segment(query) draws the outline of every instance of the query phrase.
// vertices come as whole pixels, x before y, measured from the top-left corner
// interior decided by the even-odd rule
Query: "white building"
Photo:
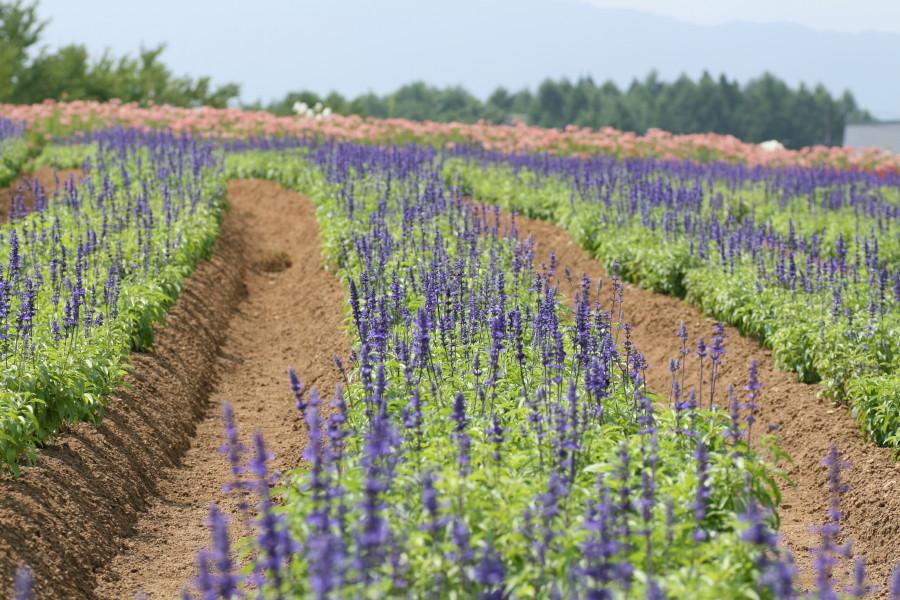
[[[845,126],[843,147],[868,148],[874,147],[890,151],[894,153],[900,153],[900,121],[879,121],[867,123],[849,123]]]

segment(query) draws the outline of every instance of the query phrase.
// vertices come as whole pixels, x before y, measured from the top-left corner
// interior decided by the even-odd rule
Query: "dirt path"
[[[131,355],[131,372],[117,396],[111,399],[101,424],[77,423],[52,439],[39,453],[37,465],[24,468],[20,478],[0,474],[0,581],[4,590],[9,590],[16,567],[26,563],[34,569],[38,598],[92,598],[96,574],[116,551],[117,541],[131,531],[137,517],[157,490],[159,469],[176,464],[188,446],[214,379],[217,351],[225,336],[219,325],[227,321],[244,295],[244,260],[240,224],[226,218],[213,258],[198,266],[168,314],[166,327],[158,328],[152,352]]]
[[[798,383],[794,375],[777,370],[770,352],[728,326],[725,357],[718,389],[723,391],[730,383],[741,391],[746,383],[748,365],[753,358],[758,359],[763,385],[757,432],[775,425],[780,447],[791,455],[795,463],[784,467],[794,485],[783,484],[783,500],[780,508],[781,536],[796,558],[802,586],[813,583],[812,558],[808,550],[819,542],[814,527],[823,522],[829,497],[825,469],[820,463],[834,443],[851,466],[845,473],[845,481],[851,486],[842,501],[844,516],[843,532],[852,540],[856,556],[865,556],[871,582],[883,589],[893,565],[900,562],[900,465],[888,449],[878,448],[863,438],[848,410],[816,397],[818,386]],[[682,320],[688,326],[692,350],[700,336],[710,343],[714,321],[683,301],[628,285],[625,292],[625,321],[632,324],[635,343],[652,367],[646,375],[651,388],[665,397],[671,387],[668,359],[678,357],[681,343],[674,334]],[[584,272],[595,280],[607,277],[602,265],[592,258],[561,228],[546,222],[517,218],[520,235],[533,234],[537,244],[537,261],[546,263],[549,251],[554,250],[559,261],[560,289],[566,298],[573,298]],[[693,352],[687,363],[688,383],[696,384],[699,370]],[[567,266],[572,274],[571,281],[566,280],[563,269]]]
[[[44,167],[30,174],[22,174],[7,186],[0,188],[0,223],[5,222],[9,217],[12,210],[14,200],[16,195],[21,193],[25,206],[31,209],[34,205],[34,197],[32,183],[36,179],[48,197],[52,196],[55,190],[61,190],[70,177],[77,179],[82,176],[82,171],[78,169],[56,170]]]
[[[229,183],[228,194],[231,212],[227,217],[241,224],[246,242],[246,256],[253,268],[246,277],[248,296],[230,324],[222,354],[218,380],[201,423],[181,464],[163,473],[157,496],[135,526],[135,533],[100,576],[96,595],[101,598],[132,598],[137,591],[145,591],[152,598],[177,598],[183,586],[195,576],[195,552],[208,544],[209,534],[204,524],[210,503],[218,502],[234,517],[237,513],[234,501],[223,501],[222,485],[229,481],[230,471],[218,449],[223,442],[222,403],[227,401],[234,407],[239,429],[249,448],[252,431],[262,430],[269,449],[276,455],[272,467],[279,472],[296,465],[306,439],[287,382],[286,368],[294,366],[307,386],[317,386],[324,398],[330,398],[339,377],[332,361],[335,352],[346,358],[350,343],[342,330],[344,296],[338,280],[323,268],[317,223],[312,202],[269,181],[236,181]],[[278,254],[285,253],[292,265],[278,272],[266,272],[284,260]]]
[[[226,214],[214,257],[198,267],[157,333],[153,352],[131,355],[132,369],[121,392],[110,400],[105,419],[98,425],[78,423],[59,435],[39,452],[39,461],[17,479],[0,474],[0,588],[9,589],[15,569],[23,563],[34,567],[37,598],[132,598],[141,590],[156,598],[176,598],[193,577],[195,552],[209,542],[204,523],[210,502],[222,500],[221,486],[228,479],[227,463],[217,450],[222,442],[221,403],[228,400],[235,408],[238,424],[246,441],[254,430],[261,429],[275,458],[273,468],[281,471],[296,464],[305,440],[287,383],[286,368],[294,365],[308,386],[318,386],[325,399],[331,396],[337,378],[332,359],[334,352],[346,357],[349,346],[341,324],[343,296],[339,282],[323,268],[313,204],[269,181],[241,181],[228,184],[230,211]],[[234,512],[234,504],[225,501],[226,512]]]

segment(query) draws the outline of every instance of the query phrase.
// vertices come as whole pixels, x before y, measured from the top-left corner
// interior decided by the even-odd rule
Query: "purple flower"
[[[415,346],[414,350],[417,362],[417,365],[420,369],[426,367],[430,356],[430,344],[429,323],[428,316],[424,309],[418,309],[416,319],[416,329]]]
[[[305,413],[307,405],[304,397],[305,389],[298,376],[295,370],[292,367],[288,369],[291,390],[295,398],[297,410],[301,412],[301,414]]]
[[[498,553],[488,544],[481,556],[481,558],[475,568],[475,580],[485,588],[485,592],[493,592],[502,587],[505,579],[505,569],[502,561]]]
[[[702,337],[697,340],[697,348],[696,355],[699,360],[699,375],[698,396],[697,403],[702,406],[703,378],[703,369],[704,359],[707,355],[707,348],[704,340]],[[711,400],[710,402],[710,409],[712,407]]]
[[[890,579],[889,586],[889,594],[890,600],[900,600],[900,564],[893,569]]]
[[[468,526],[461,518],[453,518],[451,525],[451,538],[456,548],[452,558],[463,565],[470,563],[473,560],[474,554],[471,548],[470,543],[471,538]]]
[[[721,322],[717,322],[714,326],[713,343],[710,352],[710,356],[712,364],[711,369],[710,392],[710,401],[709,405],[710,409],[714,406],[716,384],[718,377],[719,366],[726,351],[724,346],[725,334],[725,327]]]
[[[757,401],[759,397],[759,390],[763,387],[759,380],[758,371],[758,361],[753,359],[750,365],[748,382],[744,389],[748,392],[747,397],[748,399],[744,406],[747,411],[747,415],[745,419],[747,426],[747,433],[746,438],[749,444],[751,437],[752,426],[756,419],[754,412],[758,407]]]
[[[218,450],[227,456],[233,479],[224,485],[224,492],[236,491],[240,495],[239,507],[243,513],[249,508],[245,499],[247,484],[241,479],[244,472],[243,461],[243,456],[246,451],[245,447],[239,440],[233,408],[227,402],[223,404],[223,419],[225,426],[225,444]]]
[[[335,397],[333,403],[334,410],[330,414],[328,419],[327,432],[329,443],[329,454],[328,461],[332,465],[339,471],[343,456],[344,444],[344,439],[350,434],[344,429],[348,419],[347,405],[344,400],[344,394],[342,386],[338,385],[335,391]]]
[[[216,581],[213,564],[213,557],[211,552],[205,549],[199,551],[197,555],[197,571],[198,575],[194,581],[194,585],[200,593],[202,600],[217,600],[217,594]]]
[[[391,538],[390,525],[384,514],[382,495],[390,487],[392,479],[392,464],[391,456],[398,444],[397,436],[387,416],[375,414],[371,419],[362,461],[366,474],[363,498],[360,507],[362,514],[355,535],[356,554],[352,564],[359,574],[360,580],[365,584],[371,584],[378,576],[378,569],[387,559],[388,543]]]
[[[591,360],[590,364],[585,374],[585,387],[588,391],[592,400],[602,407],[601,400],[608,395],[609,378],[605,361],[601,361],[598,357],[594,356]]]
[[[497,414],[493,412],[491,419],[491,425],[489,430],[491,441],[494,446],[493,457],[496,463],[501,463],[501,447],[504,441],[504,429]]]
[[[415,388],[412,393],[409,404],[403,409],[402,413],[403,423],[405,428],[414,435],[418,445],[421,446],[422,436],[423,432],[422,429],[424,421],[424,416],[422,410],[422,404],[419,390]]]
[[[797,571],[790,553],[785,553],[784,556],[779,555],[772,563],[762,574],[760,579],[760,583],[771,591],[775,600],[794,600],[796,596],[794,588],[794,581]]]
[[[839,559],[849,555],[850,545],[842,547],[838,545],[837,540],[840,530],[841,513],[840,508],[840,497],[849,487],[841,481],[841,472],[848,465],[842,461],[836,446],[832,446],[828,455],[821,463],[828,468],[828,479],[831,498],[830,499],[826,522],[819,529],[821,540],[820,545],[814,551],[815,558],[814,563],[817,591],[820,597],[829,599],[837,597],[833,587],[833,571]]]
[[[858,557],[854,564],[854,579],[853,586],[851,590],[851,595],[856,598],[863,598],[868,594],[871,588],[866,583],[865,559],[862,557]]]
[[[763,515],[755,498],[751,497],[748,503],[746,511],[741,515],[741,519],[747,523],[748,527],[741,535],[741,539],[751,544],[761,546],[767,549],[776,550],[778,539],[777,534],[773,533],[763,519]]]
[[[430,469],[425,471],[422,478],[422,505],[428,516],[428,523],[424,526],[426,530],[430,532],[432,536],[436,536],[441,528],[445,525],[446,519],[440,517],[439,513],[440,507],[437,490],[435,486],[436,481],[432,471]]]
[[[210,574],[215,589],[216,597],[226,599],[239,596],[240,577],[235,573],[235,567],[231,557],[226,518],[215,504],[211,504],[208,523],[212,534],[212,551],[210,555],[210,559],[216,570],[216,574]]]
[[[16,571],[13,588],[13,596],[14,600],[31,600],[33,596],[34,578],[34,574],[32,568],[27,565],[22,565]]]
[[[255,453],[249,462],[250,471],[256,476],[256,488],[260,501],[259,510],[257,543],[261,552],[256,560],[255,570],[257,578],[265,576],[278,597],[282,598],[282,589],[284,578],[282,570],[292,554],[295,546],[282,516],[275,513],[274,506],[269,493],[270,476],[268,470],[268,462],[270,456],[265,446],[262,434],[258,432],[254,435]]]
[[[694,535],[695,540],[702,541],[706,539],[706,533],[703,529],[703,522],[706,516],[707,504],[710,495],[710,491],[708,483],[708,452],[705,444],[702,440],[698,440],[694,456],[696,463],[696,470],[698,483],[695,498],[693,504],[693,511],[697,526]]]
[[[451,415],[454,422],[453,435],[458,447],[458,462],[460,475],[464,476],[468,473],[470,462],[470,454],[471,440],[466,431],[468,420],[466,413],[466,407],[464,395],[459,392],[455,397],[452,415]]]

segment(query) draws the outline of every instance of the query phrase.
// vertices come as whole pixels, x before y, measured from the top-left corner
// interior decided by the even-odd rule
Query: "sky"
[[[867,31],[876,31],[900,33],[900,1],[890,0],[694,0],[583,0],[589,4],[601,8],[632,9],[703,25],[718,25],[734,21],[765,22],[787,22],[806,26],[815,29],[855,33]]]
[[[270,101],[292,90],[337,91],[349,96],[372,90],[383,94],[415,79],[442,86],[461,84],[483,98],[499,84],[513,89],[536,86],[543,78],[590,76],[599,81],[611,79],[622,86],[656,68],[663,80],[685,73],[695,78],[705,69],[744,81],[768,70],[794,84],[823,82],[835,94],[849,88],[861,104],[883,119],[900,117],[900,0],[814,0],[703,1],[699,0],[400,0],[114,0],[40,0],[39,13],[50,21],[43,40],[50,48],[69,43],[83,43],[93,52],[134,53],[141,46],[168,45],[163,59],[177,74],[210,75],[215,83],[241,83],[243,101]]]

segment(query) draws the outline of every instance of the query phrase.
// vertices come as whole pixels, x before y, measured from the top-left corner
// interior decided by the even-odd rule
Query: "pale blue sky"
[[[874,31],[900,32],[900,1],[893,0],[681,0],[582,0],[601,8],[628,8],[699,24],[720,24],[732,21],[769,22],[782,21],[798,24],[817,29],[849,32]]]
[[[133,53],[141,45],[168,44],[165,60],[177,73],[212,76],[215,82],[240,82],[245,100],[270,99],[296,89],[355,94],[369,90],[384,93],[416,78],[440,85],[462,84],[483,97],[498,84],[512,87],[533,86],[545,77],[592,75],[596,80],[612,79],[621,85],[656,68],[665,79],[684,72],[696,77],[704,68],[744,80],[768,69],[792,83],[822,81],[835,92],[850,88],[861,102],[883,118],[900,115],[900,0],[736,0],[732,1],[666,0],[459,0],[449,1],[405,0],[41,0],[39,13],[52,21],[44,36],[50,47],[73,42],[86,44],[93,52]]]

